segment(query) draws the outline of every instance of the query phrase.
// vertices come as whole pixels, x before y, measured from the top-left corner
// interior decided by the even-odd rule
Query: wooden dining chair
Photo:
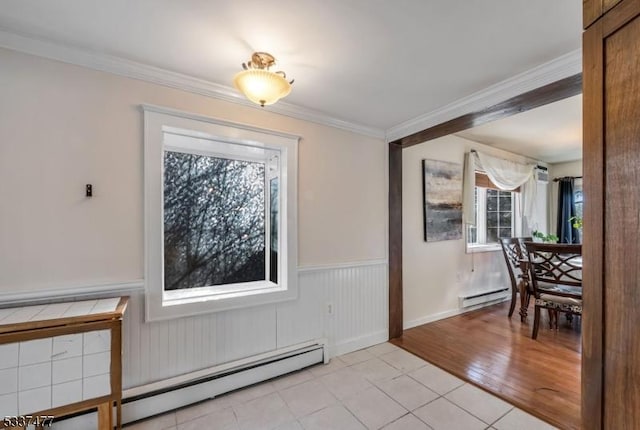
[[[500,242],[507,267],[511,283],[511,290],[512,294],[510,307],[508,317],[510,318],[514,312],[517,301],[517,295],[518,291],[522,292],[523,272],[521,262],[523,256],[520,244],[518,238],[501,238]],[[522,311],[521,313],[521,321],[522,319]]]
[[[582,273],[581,252],[582,248],[580,244],[553,244],[525,242],[526,247],[529,258],[529,276],[535,300],[535,312],[532,338],[536,340],[539,328],[541,308],[545,308],[551,311],[550,315],[559,312],[572,315],[582,315]],[[557,330],[557,316],[554,323]]]
[[[517,237],[520,246],[520,250],[522,254],[525,258],[528,256],[525,243],[534,241],[532,237]]]
[[[533,290],[529,279],[529,275],[528,254],[525,243],[534,241],[532,237],[519,237],[518,240],[522,257],[520,261],[520,267],[522,274],[521,291],[521,306],[520,313],[522,322],[526,321],[528,314],[528,310],[530,303],[530,299],[533,294]]]

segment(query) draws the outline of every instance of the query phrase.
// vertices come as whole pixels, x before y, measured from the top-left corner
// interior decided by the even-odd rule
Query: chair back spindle
[[[537,339],[540,320],[540,308],[549,309],[550,324],[552,327],[555,319],[555,328],[558,329],[558,312],[562,312],[568,315],[582,315],[582,248],[580,244],[552,244],[529,242],[524,242],[528,255],[529,275],[535,299],[535,314],[532,338]]]
[[[512,298],[508,316],[511,317],[515,309],[517,298],[517,293],[522,283],[526,281],[526,275],[523,269],[522,261],[523,255],[521,246],[518,238],[501,238],[500,242],[504,257],[506,262],[510,280],[511,282]],[[524,305],[522,305],[520,310],[521,320],[525,318],[523,309]],[[526,292],[526,287],[521,290]]]
[[[562,296],[581,296],[581,292],[577,295],[575,288],[582,288],[581,244],[547,244],[528,242],[526,246],[529,256],[530,276],[534,294],[537,298],[541,290],[545,292],[552,289],[554,294]],[[572,288],[562,289],[563,286]]]

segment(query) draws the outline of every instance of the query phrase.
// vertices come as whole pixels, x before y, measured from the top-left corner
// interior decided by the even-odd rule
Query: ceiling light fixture
[[[287,96],[290,92],[294,80],[287,81],[286,74],[282,71],[273,72],[269,70],[275,63],[275,58],[270,54],[263,52],[254,52],[250,62],[241,64],[244,70],[236,74],[234,81],[235,86],[240,91],[251,101],[262,106],[274,104],[280,99]]]

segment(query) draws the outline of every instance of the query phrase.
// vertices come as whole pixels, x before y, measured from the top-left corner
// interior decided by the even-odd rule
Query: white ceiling
[[[520,154],[549,163],[555,163],[578,160],[582,158],[582,94],[566,99],[464,131],[456,134],[459,136],[518,154]]]
[[[288,102],[322,112],[338,119],[384,130],[414,118],[579,48],[581,37],[582,0],[404,0],[400,1],[378,0],[180,0],[3,0],[0,10],[0,28],[14,32],[143,63],[229,86],[234,75],[255,50],[263,50],[276,55],[281,69],[296,81]]]

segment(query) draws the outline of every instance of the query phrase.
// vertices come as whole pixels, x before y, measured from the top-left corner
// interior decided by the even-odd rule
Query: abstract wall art
[[[462,164],[449,162],[425,159],[422,164],[423,180],[424,235],[425,241],[431,242],[462,239]]]

